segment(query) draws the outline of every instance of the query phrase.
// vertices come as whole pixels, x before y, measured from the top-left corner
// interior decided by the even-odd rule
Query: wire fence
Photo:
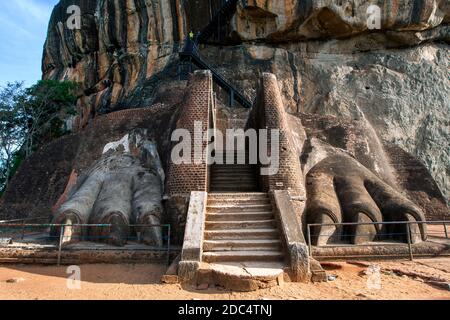
[[[61,264],[62,251],[69,249],[77,249],[82,248],[83,250],[98,249],[98,246],[89,245],[88,243],[102,243],[123,250],[137,250],[136,246],[127,248],[126,245],[146,245],[142,248],[160,251],[166,251],[167,264],[170,264],[171,236],[171,224],[165,224],[116,225],[108,224],[63,224],[41,223],[25,223],[29,221],[35,221],[44,218],[33,218],[31,219],[21,219],[5,221],[0,221],[0,245],[7,246],[14,244],[24,244],[47,245],[56,246],[58,250],[57,265]],[[76,246],[83,242],[83,246]]]
[[[449,232],[448,227],[450,221],[403,221],[381,222],[369,222],[341,223],[307,224],[307,239],[309,247],[309,252],[312,257],[313,251],[313,242],[315,247],[326,247],[337,246],[341,247],[350,246],[355,247],[354,240],[356,236],[363,240],[356,244],[359,246],[377,246],[381,244],[386,244],[393,241],[407,243],[409,256],[410,260],[413,260],[413,244],[418,237],[422,238],[422,231],[426,234],[428,238],[433,238],[447,240],[449,239]],[[379,230],[365,233],[364,230],[358,230],[357,235],[355,232],[355,227],[377,226]]]
[[[30,236],[37,233],[41,233],[47,229],[46,227],[42,227],[41,230],[37,230],[37,227],[32,233],[26,232],[29,231],[26,226],[31,224],[31,222],[44,222],[48,223],[51,219],[49,216],[45,217],[41,217],[25,218],[20,219],[6,220],[0,220],[0,238],[5,238],[9,236],[12,240],[16,240],[20,237],[20,240],[24,240],[26,236]]]

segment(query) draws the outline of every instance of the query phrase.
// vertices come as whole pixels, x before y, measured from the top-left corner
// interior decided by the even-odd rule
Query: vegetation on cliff
[[[0,90],[0,196],[22,161],[34,152],[38,148],[48,142],[63,135],[68,131],[65,125],[65,120],[70,116],[75,114],[76,92],[78,86],[75,82],[65,81],[43,80],[28,88],[24,88],[23,83],[19,82],[9,83]]]

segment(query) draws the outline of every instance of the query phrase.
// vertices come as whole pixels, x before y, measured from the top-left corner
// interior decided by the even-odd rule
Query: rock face
[[[255,98],[257,80],[262,72],[272,72],[277,76],[282,92],[285,107],[290,113],[302,112],[337,116],[352,119],[363,117],[369,121],[381,139],[396,144],[422,161],[430,171],[447,199],[450,195],[450,164],[448,123],[450,86],[448,71],[450,32],[450,7],[446,0],[334,1],[286,0],[277,1],[239,0],[236,15],[229,23],[229,38],[242,45],[220,47],[203,45],[202,55],[224,75],[244,91],[249,98]],[[78,101],[79,116],[75,122],[75,128],[82,128],[96,115],[120,109],[146,106],[171,100],[172,88],[183,88],[183,83],[177,82],[177,55],[182,41],[190,30],[197,32],[207,25],[221,4],[220,0],[211,1],[181,0],[74,1],[62,0],[55,8],[50,22],[43,60],[43,77],[47,79],[68,79],[81,82],[84,92]],[[65,24],[67,7],[73,4],[81,6],[82,30],[69,30]],[[368,31],[369,5],[378,4],[380,8],[380,30]]]
[[[13,178],[0,202],[2,220],[18,218],[51,217],[58,222],[66,221],[71,212],[71,222],[81,221],[85,223],[91,221],[99,222],[93,212],[108,214],[107,206],[117,206],[119,213],[134,218],[126,220],[131,224],[144,220],[148,213],[153,213],[163,222],[167,222],[162,214],[160,205],[168,160],[167,156],[170,152],[170,137],[176,112],[173,106],[154,105],[150,108],[129,109],[97,117],[86,127],[78,133],[63,137],[43,147],[28,159]],[[113,185],[122,185],[114,197],[107,199],[108,195],[101,196],[103,185]],[[124,207],[125,199],[113,205],[115,200],[128,197],[133,197],[134,207]]]
[[[419,1],[407,0],[367,1],[355,0],[351,1],[345,0],[336,1],[330,0],[315,1],[307,0],[286,0],[274,1],[252,0],[240,0],[238,12],[231,24],[234,30],[240,38],[247,40],[257,40],[281,42],[323,38],[329,37],[338,38],[353,36],[368,30],[372,25],[372,15],[379,14],[380,18],[378,29],[394,32],[399,31],[418,31],[437,27],[443,22],[448,22],[450,17],[450,9],[448,1],[442,0]]]
[[[82,83],[85,95],[77,102],[81,113],[77,126],[84,126],[92,116],[121,108],[139,107],[152,104],[156,85],[170,72],[180,45],[185,38],[186,30],[200,30],[202,25],[206,25],[211,17],[211,11],[221,1],[200,1],[164,0],[127,0],[123,1],[103,0],[82,1],[62,0],[54,9],[49,25],[48,36],[44,49],[43,66],[43,77],[47,79],[68,79]],[[79,5],[81,12],[81,29],[70,30],[66,24],[68,17],[67,8],[72,5]]]
[[[88,233],[82,230],[70,230],[71,235],[64,240],[69,241],[77,236],[90,239],[96,241],[105,241],[122,246],[131,235],[130,225],[152,225],[156,227],[139,227],[137,231],[141,233],[141,239],[146,243],[151,245],[162,246],[162,229],[156,225],[161,225],[163,216],[162,199],[165,176],[155,143],[146,139],[147,131],[140,129],[132,131],[117,142],[112,142],[106,145],[103,151],[103,156],[89,168],[71,189],[66,201],[57,210],[53,218],[54,224],[111,224],[115,226],[110,230],[105,230],[101,228],[91,227]],[[56,236],[59,230],[54,230]]]
[[[447,76],[450,56],[447,44],[428,43],[406,49],[381,49],[362,53],[355,45],[363,39],[354,38],[340,41],[319,41],[274,47],[258,44],[249,44],[224,51],[214,48],[205,48],[203,53],[207,60],[214,61],[214,66],[240,87],[250,97],[254,97],[256,93],[254,85],[262,72],[273,72],[277,77],[282,91],[284,106],[292,113],[302,112],[320,115],[332,115],[349,120],[366,118],[383,141],[393,143],[420,159],[432,174],[448,200],[450,193],[450,154],[448,146],[449,137],[450,91],[450,82]]]

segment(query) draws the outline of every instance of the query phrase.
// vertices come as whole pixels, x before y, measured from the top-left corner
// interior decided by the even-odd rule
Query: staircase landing
[[[284,263],[280,262],[236,262],[234,263],[228,262],[218,264],[212,263],[202,263],[202,265],[198,272],[197,283],[198,285],[202,285],[206,284],[211,285],[219,285],[230,290],[246,292],[247,291],[255,291],[281,285],[284,281]]]
[[[251,291],[278,285],[283,281],[284,257],[280,235],[271,202],[267,193],[257,192],[222,192],[220,193],[209,193],[208,198],[203,247],[203,262],[197,280],[198,284],[204,284],[219,285],[228,289],[239,291]],[[235,188],[239,188],[239,184],[235,184]]]

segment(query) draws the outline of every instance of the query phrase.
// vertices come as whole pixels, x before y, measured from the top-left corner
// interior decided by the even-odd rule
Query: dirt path
[[[71,290],[67,288],[67,280],[66,267],[46,266],[0,265],[0,299],[156,299],[235,299],[239,300],[256,299],[445,299],[450,300],[450,292],[445,282],[450,283],[450,258],[444,259],[430,259],[413,262],[405,261],[372,263],[381,266],[380,278],[381,290],[368,285],[367,263],[331,263],[326,266],[330,275],[337,275],[336,280],[327,283],[309,284],[286,283],[282,286],[250,293],[234,293],[218,288],[211,288],[203,291],[190,288],[183,288],[179,285],[163,285],[158,282],[166,267],[159,265],[80,265],[82,281],[80,290]],[[426,283],[432,280],[436,283]]]

